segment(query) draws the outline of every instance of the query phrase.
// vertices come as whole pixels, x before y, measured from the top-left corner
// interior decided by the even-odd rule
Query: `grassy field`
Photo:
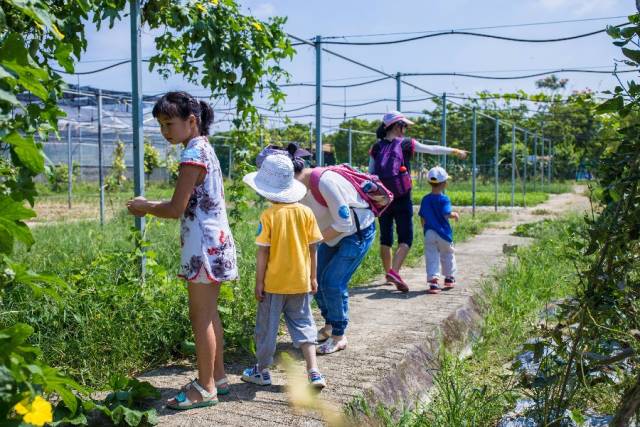
[[[131,233],[132,217],[120,213],[102,228],[94,221],[79,221],[63,224],[40,225],[33,230],[36,242],[29,252],[19,250],[16,257],[25,262],[35,271],[52,273],[64,279],[70,288],[62,292],[59,300],[44,297],[36,299],[32,293],[23,288],[11,290],[0,303],[0,327],[22,320],[35,328],[34,342],[41,348],[48,362],[63,369],[85,384],[101,387],[113,373],[130,374],[143,371],[181,356],[181,343],[192,338],[187,313],[186,290],[182,282],[175,277],[179,261],[179,229],[177,221],[151,219],[148,223],[147,236],[149,243],[149,271],[144,282],[139,279],[136,254]],[[249,211],[241,227],[233,227],[238,248],[240,280],[222,287],[220,306],[229,353],[250,351],[255,317],[255,302],[253,294],[255,267],[255,236],[257,211]],[[475,219],[465,215],[454,227],[455,241],[461,241],[481,231],[489,222],[503,218],[505,214],[481,213]],[[380,273],[379,248],[376,242],[352,280],[352,284],[360,284]],[[421,227],[415,227],[415,245],[408,259],[408,265],[416,265],[422,256]]]
[[[570,295],[574,292],[578,279],[572,256],[576,250],[572,244],[581,239],[579,231],[584,225],[583,218],[576,216],[561,221],[544,221],[536,225],[523,227],[524,234],[538,239],[531,247],[518,250],[517,254],[495,280],[486,283],[482,304],[485,315],[481,335],[473,346],[471,357],[461,360],[458,355],[445,352],[441,355],[441,369],[436,376],[431,402],[413,411],[380,407],[372,409],[360,400],[352,404],[352,409],[367,416],[379,425],[413,427],[493,426],[502,416],[513,408],[517,399],[524,396],[510,365],[517,355],[523,352],[522,345],[536,335],[536,325],[546,319],[540,313],[552,303]],[[589,389],[589,394],[582,397],[584,405],[600,413],[612,413],[617,401],[616,393],[611,393],[610,385],[605,382]],[[528,396],[534,399],[544,398],[540,396]]]

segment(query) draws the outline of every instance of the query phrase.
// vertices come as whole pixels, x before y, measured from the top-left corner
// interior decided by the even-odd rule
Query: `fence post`
[[[552,160],[553,156],[552,152],[554,147],[553,146],[551,138],[549,141],[549,151],[548,155],[549,159],[548,164],[548,177],[547,181],[549,185],[551,184],[552,174]]]
[[[512,126],[512,163],[511,186],[511,208],[514,209],[515,207],[515,194],[516,160],[516,128],[515,123]]]
[[[71,209],[72,205],[72,184],[73,174],[72,157],[71,134],[71,124],[72,123],[68,122],[67,127],[67,152],[68,174],[68,208]]]
[[[528,152],[528,133],[529,132],[525,131],[524,136],[524,159],[523,182],[523,207],[527,208],[526,207],[526,196],[527,174]]]
[[[541,143],[542,141],[541,148],[541,158],[542,160],[540,165],[541,169],[541,175],[540,173],[541,183],[541,191],[545,192],[544,191],[544,187],[545,169],[545,164],[544,160],[545,152],[545,141],[544,134],[542,134],[541,137]]]
[[[534,136],[534,140],[533,161],[533,180],[532,178],[533,185],[533,189],[534,193],[536,191],[537,179],[537,164],[538,158],[537,154],[538,150],[537,146],[538,144],[538,132],[536,132]]]
[[[98,168],[100,203],[100,223],[102,227],[104,224],[104,188],[103,165],[103,140],[102,117],[102,89],[98,89],[97,97],[98,121]]]
[[[134,196],[144,196],[144,154],[142,96],[141,67],[141,61],[142,57],[141,48],[141,25],[140,4],[139,0],[130,0],[130,27],[131,51],[132,105],[133,145],[134,171]],[[135,217],[135,225],[141,236],[144,236],[145,221],[144,217]],[[141,275],[144,281],[146,266],[146,258],[143,254],[141,258]]]
[[[353,166],[352,163],[352,130],[350,127],[348,130],[348,161],[349,165]]]
[[[264,145],[263,126],[264,126],[263,117],[261,114],[259,117],[259,141],[260,147],[263,147]]]
[[[442,96],[442,106],[441,129],[441,145],[445,147],[447,146],[447,118],[446,95],[446,91]],[[447,157],[444,153],[442,160],[443,167],[446,171],[447,165]]]
[[[494,201],[494,209],[497,213],[498,207],[498,202],[499,180],[499,147],[500,125],[500,119],[496,117],[495,122],[495,143],[494,166],[494,190],[495,194]]]
[[[317,35],[315,39],[316,63],[316,151],[316,162],[317,166],[324,166],[322,139],[322,57],[321,36]]]
[[[401,110],[401,74],[399,71],[396,75],[396,110],[400,112]]]
[[[228,147],[229,147],[228,154],[228,179],[231,180],[232,176],[232,154],[233,156],[232,148],[232,144],[230,143]]]
[[[476,179],[477,171],[476,173],[477,165],[477,116],[476,107],[474,106],[472,110],[472,216],[475,217],[476,209]]]

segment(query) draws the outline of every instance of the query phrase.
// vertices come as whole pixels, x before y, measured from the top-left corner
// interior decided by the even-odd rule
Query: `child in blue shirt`
[[[419,212],[424,233],[424,246],[428,286],[427,293],[432,294],[438,293],[442,290],[448,290],[454,287],[455,281],[456,265],[453,242],[453,233],[449,221],[450,217],[458,222],[459,214],[452,211],[451,201],[443,192],[447,186],[448,174],[442,167],[437,166],[429,170],[427,177],[432,188],[431,192],[422,199]],[[444,278],[444,288],[440,287],[438,283],[441,265]]]

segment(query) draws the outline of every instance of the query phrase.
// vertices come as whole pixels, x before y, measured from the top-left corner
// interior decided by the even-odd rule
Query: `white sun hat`
[[[286,155],[282,154],[274,154],[266,157],[262,163],[260,169],[256,172],[249,173],[243,177],[243,181],[253,189],[260,195],[271,201],[283,203],[293,203],[302,199],[305,195],[307,191],[306,186],[294,178],[294,172],[292,160]]]
[[[428,171],[427,177],[430,183],[441,183],[447,181],[450,177],[444,168],[440,167],[441,166],[437,166],[432,168]]]

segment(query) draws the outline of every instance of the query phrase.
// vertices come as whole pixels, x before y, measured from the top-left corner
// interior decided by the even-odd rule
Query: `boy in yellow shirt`
[[[257,364],[243,371],[242,380],[260,385],[271,385],[271,379],[268,368],[273,362],[281,313],[284,313],[285,320],[294,345],[302,350],[306,363],[309,382],[314,388],[321,389],[327,386],[324,377],[318,370],[316,356],[317,331],[311,310],[311,295],[317,291],[316,268],[316,244],[322,240],[322,235],[311,209],[297,202],[306,195],[306,187],[294,178],[293,164],[289,157],[283,154],[274,154],[265,158],[258,172],[247,174],[242,180],[260,195],[271,201],[272,205],[261,214],[256,241],[258,247],[255,295],[259,303],[257,313],[255,333]]]

